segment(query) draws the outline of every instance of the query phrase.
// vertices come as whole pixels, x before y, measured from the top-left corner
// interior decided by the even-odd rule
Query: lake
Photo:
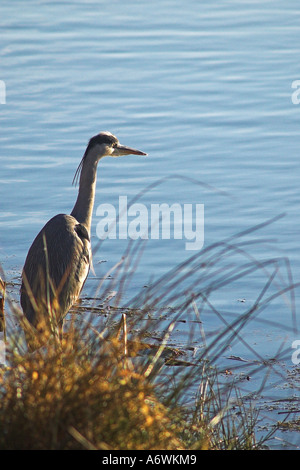
[[[28,250],[35,236],[49,218],[58,213],[70,213],[74,204],[78,188],[72,185],[73,177],[90,137],[102,130],[111,131],[124,144],[147,152],[147,157],[129,156],[116,159],[106,158],[99,163],[97,189],[92,226],[92,239],[96,277],[90,274],[82,296],[92,295],[99,279],[119,261],[130,239],[126,229],[144,234],[143,253],[124,296],[125,303],[151,283],[197,252],[188,248],[188,236],[203,228],[203,248],[199,234],[200,253],[212,245],[261,224],[261,230],[247,233],[240,239],[250,244],[240,246],[246,253],[234,251],[228,261],[237,263],[274,261],[266,266],[267,272],[260,268],[219,289],[212,297],[215,307],[233,315],[240,315],[255,301],[274,272],[274,280],[266,293],[271,296],[299,279],[300,257],[299,241],[300,109],[299,29],[300,11],[293,1],[229,1],[225,2],[188,0],[183,3],[167,0],[160,2],[80,1],[67,2],[33,1],[26,3],[17,0],[0,5],[1,38],[0,45],[0,156],[1,162],[0,185],[0,260],[8,280],[14,284],[8,289],[17,300],[21,270]],[[273,359],[283,343],[287,353],[279,366],[294,370],[292,341],[300,339],[296,315],[299,302],[299,288],[274,297],[268,308],[243,333],[243,339],[260,355]],[[98,249],[101,205],[108,204],[118,211],[120,200],[127,201],[128,217],[114,237],[106,239]],[[164,239],[162,227],[153,226],[152,208],[163,204],[168,208],[176,206],[178,213]],[[277,375],[270,386],[281,398],[293,396],[299,406],[299,389],[295,381],[285,388]],[[223,357],[233,355],[253,359],[256,355],[238,340]],[[220,327],[220,320],[208,310],[201,319],[208,332]],[[142,228],[137,226],[138,207],[129,209],[132,203],[139,203],[143,211]],[[291,445],[299,445],[300,437],[291,435]],[[196,207],[204,209],[204,217],[196,218]],[[285,215],[267,226],[262,224],[282,214]],[[273,398],[277,412],[285,407]],[[184,209],[191,211],[184,220]]]

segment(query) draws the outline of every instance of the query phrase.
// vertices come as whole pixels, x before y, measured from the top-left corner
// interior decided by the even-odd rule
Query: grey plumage
[[[25,317],[38,330],[50,329],[52,321],[61,326],[65,316],[71,307],[78,298],[86,280],[91,262],[91,253],[90,234],[92,213],[95,196],[97,165],[100,159],[105,156],[111,156],[116,157],[129,154],[146,155],[145,153],[128,147],[122,146],[116,137],[107,132],[102,132],[90,140],[83,157],[75,174],[75,178],[80,177],[78,196],[71,215],[59,214],[49,220],[34,240],[28,252],[22,273],[21,304]]]
[[[49,308],[52,308],[52,312],[55,316],[57,323],[60,323],[66,313],[77,299],[82,289],[88,274],[91,254],[89,237],[86,228],[77,222],[75,218],[69,215],[59,214],[52,218],[37,235],[28,253],[22,274],[23,280],[21,290],[21,303],[24,313],[31,324],[36,327],[47,318]],[[33,295],[33,299],[28,295],[24,279],[25,275]],[[82,236],[84,228],[86,236]]]

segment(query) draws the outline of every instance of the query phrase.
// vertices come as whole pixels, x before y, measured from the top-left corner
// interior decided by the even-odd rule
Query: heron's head
[[[75,174],[73,182],[77,180],[77,178],[80,174],[83,165],[85,160],[90,156],[89,160],[97,161],[101,158],[106,156],[117,157],[133,154],[134,155],[148,155],[143,152],[133,148],[120,144],[119,140],[114,135],[109,132],[101,132],[95,136],[91,138],[85,152],[81,162]]]
[[[89,143],[88,148],[92,149],[98,154],[100,158],[106,156],[117,157],[130,154],[139,155],[148,155],[143,152],[127,146],[120,144],[119,140],[114,135],[109,132],[102,132],[97,135],[91,138]]]

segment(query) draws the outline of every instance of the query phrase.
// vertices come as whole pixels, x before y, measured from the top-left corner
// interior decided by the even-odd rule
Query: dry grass
[[[4,336],[5,339],[6,335],[6,331],[5,316],[4,312],[5,296],[6,288],[6,284],[0,277],[0,332],[3,332]]]
[[[116,337],[102,338],[87,331],[89,338],[73,328],[61,342],[49,340],[45,347],[33,353],[26,352],[20,355],[15,348],[8,355],[9,366],[0,372],[0,449],[7,449],[165,449],[185,449],[186,445],[181,437],[185,424],[178,411],[171,411],[158,399],[155,387],[138,366],[134,368],[132,360],[124,356],[124,342]],[[199,448],[207,446],[206,439],[198,443]]]
[[[126,260],[131,257],[130,248],[122,263],[116,267],[116,275],[106,290],[100,285],[101,298],[106,298],[111,290],[117,290],[109,316],[102,315],[96,308],[83,316],[74,314],[67,324],[63,340],[56,335],[50,336],[42,347],[30,353],[24,345],[23,323],[11,332],[7,344],[7,365],[0,370],[0,449],[104,449],[108,450],[139,449],[258,449],[264,441],[257,442],[255,434],[256,414],[245,406],[233,384],[224,387],[218,380],[217,360],[232,341],[243,340],[241,333],[253,316],[257,317],[274,299],[293,292],[294,287],[287,262],[279,259],[257,261],[246,253],[247,244],[242,238],[256,228],[203,250],[153,284],[120,310],[121,297],[132,273]],[[231,321],[211,303],[210,296],[219,289],[258,271],[266,274],[266,280],[252,305]],[[197,354],[185,361],[181,360],[180,352],[168,346],[174,327],[190,315],[197,319],[199,343],[203,343]],[[200,318],[204,310],[209,308],[223,323],[223,329],[207,342]],[[286,265],[289,283],[277,287],[275,292],[269,294],[270,287],[274,285],[280,264]],[[11,302],[8,306],[14,318],[20,319],[20,311]],[[167,325],[162,313],[168,306],[174,306]],[[246,262],[236,264],[236,254],[246,258]],[[158,330],[161,334],[159,343],[151,341]],[[294,321],[294,298],[291,294],[291,314]],[[195,334],[194,328],[187,339],[187,348]]]

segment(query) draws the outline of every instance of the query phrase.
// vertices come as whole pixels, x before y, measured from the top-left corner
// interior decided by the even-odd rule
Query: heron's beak
[[[112,156],[120,156],[132,154],[135,155],[147,155],[147,153],[125,146],[120,144],[118,144],[114,149]]]

